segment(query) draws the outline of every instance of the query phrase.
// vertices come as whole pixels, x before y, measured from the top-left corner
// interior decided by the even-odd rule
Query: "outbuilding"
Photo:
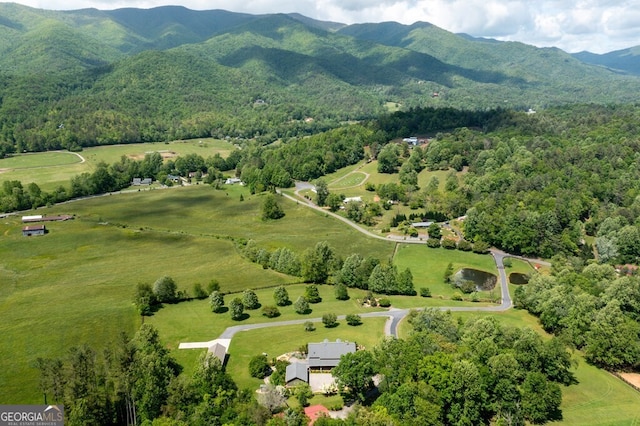
[[[22,232],[23,236],[42,235],[46,234],[46,229],[45,225],[30,225],[32,226],[27,226],[23,227]]]

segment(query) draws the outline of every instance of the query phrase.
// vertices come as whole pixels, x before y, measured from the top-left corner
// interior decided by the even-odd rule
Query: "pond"
[[[465,281],[470,281],[474,283],[477,291],[487,291],[492,290],[495,286],[497,282],[497,276],[493,274],[483,271],[475,269],[469,268],[463,268],[455,274],[454,281],[459,285]]]
[[[529,277],[527,274],[517,273],[511,273],[509,276],[509,280],[511,284],[521,285],[523,284],[527,284],[529,281]]]

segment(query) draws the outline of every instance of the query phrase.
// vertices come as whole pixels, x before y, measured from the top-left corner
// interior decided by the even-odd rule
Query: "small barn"
[[[39,235],[43,235],[46,233],[46,229],[45,225],[30,225],[32,226],[27,226],[23,227],[22,231],[22,235],[25,236]]]
[[[226,359],[226,355],[227,355],[225,346],[219,343],[214,344],[208,348],[208,352],[213,354],[214,356],[220,360],[221,364],[221,365],[225,365]]]

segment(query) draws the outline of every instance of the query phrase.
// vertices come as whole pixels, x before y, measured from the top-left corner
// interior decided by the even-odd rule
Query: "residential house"
[[[339,364],[341,356],[350,353],[356,352],[356,344],[353,342],[348,342],[337,339],[334,343],[327,340],[320,343],[308,343],[308,354],[306,360],[293,363],[286,367],[285,382],[287,386],[294,386],[302,382],[309,382],[310,374],[321,372],[329,372]]]

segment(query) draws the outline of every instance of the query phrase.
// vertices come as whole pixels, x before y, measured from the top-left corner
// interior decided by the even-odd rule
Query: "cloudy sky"
[[[196,10],[221,9],[256,14],[297,12],[316,19],[348,23],[393,21],[409,24],[418,21],[426,21],[453,32],[462,32],[481,37],[489,37],[507,41],[518,41],[538,46],[556,46],[568,52],[588,51],[601,53],[640,45],[640,0],[17,0],[17,2],[36,8],[66,10],[94,7],[100,9],[114,9],[124,7],[148,8],[170,4],[178,4]]]

